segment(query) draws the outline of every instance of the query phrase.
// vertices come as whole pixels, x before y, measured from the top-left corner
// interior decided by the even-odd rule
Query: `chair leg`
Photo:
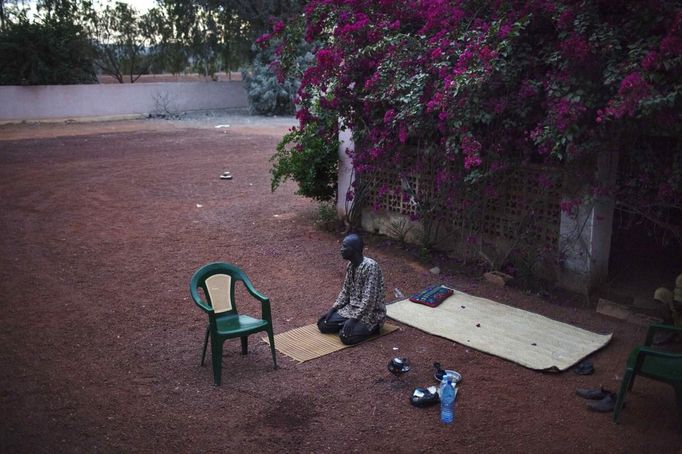
[[[212,363],[214,378],[214,382],[216,386],[220,386],[221,382],[222,362],[222,356],[223,344],[221,339],[213,339],[213,336],[211,336]]]
[[[205,357],[208,343],[209,335],[210,325],[207,325],[202,354],[201,359],[200,366],[204,366]]]
[[[267,330],[272,356],[273,357],[274,369],[278,368],[277,364],[275,348],[274,337],[272,329]]]
[[[243,355],[247,355],[248,351],[248,336],[242,336],[241,339],[241,354]]]
[[[620,388],[614,410],[613,419],[617,424],[623,404],[625,395],[628,390],[631,389],[634,378],[634,372],[630,369],[626,369]]]
[[[635,374],[633,373],[628,387],[628,391],[631,391],[633,387],[635,379]]]

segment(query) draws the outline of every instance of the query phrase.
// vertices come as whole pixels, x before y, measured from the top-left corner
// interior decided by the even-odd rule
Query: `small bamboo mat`
[[[274,336],[275,348],[281,353],[301,363],[313,359],[314,359],[351,346],[343,344],[337,334],[321,334],[316,324],[312,324],[281,333]],[[367,341],[370,341],[386,334],[388,334],[399,329],[396,325],[385,323],[382,328],[379,335],[370,337]],[[267,336],[260,338],[269,344]]]

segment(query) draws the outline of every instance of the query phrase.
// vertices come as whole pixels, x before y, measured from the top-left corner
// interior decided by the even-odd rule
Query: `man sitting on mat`
[[[331,310],[320,318],[318,322],[318,327],[321,333],[338,333],[343,344],[350,345],[356,344],[379,332],[386,315],[386,309],[384,299],[384,286],[382,272],[377,262],[370,258],[363,256],[363,242],[360,236],[351,233],[343,239],[341,250],[341,256],[350,262],[347,266],[345,279],[341,290]]]

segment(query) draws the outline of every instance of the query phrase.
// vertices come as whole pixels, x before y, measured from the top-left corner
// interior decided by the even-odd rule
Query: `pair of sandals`
[[[611,412],[614,410],[617,398],[617,395],[613,392],[607,390],[602,387],[598,388],[579,388],[576,390],[576,394],[581,397],[592,401],[593,402],[588,402],[587,406],[588,410],[596,412],[605,413]]]
[[[614,410],[617,399],[617,395],[615,393],[601,387],[599,388],[578,388],[575,393],[582,398],[592,401],[587,403],[588,410],[596,412],[605,413],[611,412]],[[591,360],[583,360],[573,369],[575,374],[582,375],[591,375],[594,371],[594,367]]]

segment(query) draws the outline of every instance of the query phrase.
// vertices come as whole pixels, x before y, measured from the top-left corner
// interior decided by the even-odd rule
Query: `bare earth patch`
[[[672,387],[638,378],[617,426],[608,414],[588,413],[585,401],[574,394],[578,386],[617,389],[629,351],[645,338],[645,328],[598,315],[578,298],[562,295],[543,298],[452,271],[436,277],[424,270],[443,263],[416,264],[416,258],[385,238],[367,236],[368,254],[383,266],[388,300],[396,287],[408,294],[436,282],[601,333],[614,332],[613,342],[593,356],[595,375],[540,373],[405,326],[391,335],[299,365],[279,354],[280,370],[273,370],[268,346],[252,336],[248,356],[241,356],[238,340],[225,344],[223,386],[214,388],[210,367],[198,367],[206,317],[188,298],[188,282],[195,269],[210,261],[231,261],[244,269],[260,291],[271,298],[276,333],[312,323],[331,305],[341,285],[345,266],[338,254],[340,235],[314,229],[315,204],[294,195],[293,183],[271,194],[268,161],[288,121],[254,122],[231,120],[230,127],[214,128],[225,119],[201,121],[142,121],[49,125],[12,125],[0,127],[0,290],[3,316],[0,331],[0,451],[5,452],[229,452],[674,452],[682,446]],[[418,409],[408,404],[413,387],[434,385],[431,364],[436,361],[463,374],[455,424],[446,428],[439,423],[437,407]],[[413,369],[396,382],[386,370],[387,362],[395,355],[408,357]],[[240,294],[240,311],[257,312],[258,307]],[[218,179],[228,169],[234,180]]]

